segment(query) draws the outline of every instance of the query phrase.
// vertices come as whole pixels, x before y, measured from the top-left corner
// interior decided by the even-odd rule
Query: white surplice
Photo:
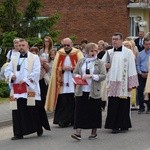
[[[135,60],[133,53],[131,50],[123,46],[122,47],[122,51],[114,51],[114,49],[107,50],[110,56],[111,63],[111,67],[108,71],[107,76],[107,88],[108,96],[119,97],[126,97],[131,96],[131,93],[127,90],[130,88],[137,87],[138,85],[138,80],[137,73],[136,69]],[[106,52],[102,60],[106,62],[107,58]]]
[[[33,90],[35,93],[35,99],[37,100],[41,100],[40,91],[39,83],[40,73],[41,66],[39,57],[38,56],[33,54],[29,52],[27,53],[28,57],[26,58],[20,58],[20,56],[18,56],[14,58],[10,61],[10,63],[7,68],[6,68],[4,73],[6,78],[9,78],[9,85],[12,90],[12,87],[13,83],[20,83],[18,82],[22,81],[26,82],[28,86],[27,86],[29,90]],[[26,98],[27,98],[27,93],[22,93],[24,94],[14,94],[15,99],[16,98],[21,98],[19,97]],[[11,84],[11,79],[13,75],[16,75],[16,80],[12,83]],[[18,70],[14,67],[18,65],[19,63],[20,67],[20,71],[16,71]],[[31,70],[28,69],[32,68],[31,69]],[[32,81],[34,82],[31,82]]]
[[[63,75],[63,86],[61,90],[61,93],[74,93],[74,84],[72,78],[72,72],[70,71],[65,71]],[[69,56],[67,55],[65,59],[63,67],[64,66],[68,66],[72,67],[71,61]],[[67,86],[68,83],[69,86]]]

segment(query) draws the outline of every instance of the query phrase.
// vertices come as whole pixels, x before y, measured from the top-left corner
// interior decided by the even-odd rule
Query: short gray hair
[[[85,52],[88,54],[90,50],[95,50],[96,49],[97,50],[98,49],[98,45],[95,43],[88,43],[85,47]]]

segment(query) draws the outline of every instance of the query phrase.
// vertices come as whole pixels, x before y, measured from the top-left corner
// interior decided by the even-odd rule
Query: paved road
[[[5,104],[0,104],[0,127],[3,126],[11,124],[12,117],[11,114],[11,110],[9,108],[9,103],[3,103]]]
[[[82,141],[78,142],[71,138],[70,135],[74,132],[72,127],[66,128],[60,128],[55,125],[52,124],[52,119],[49,119],[50,124],[52,129],[51,132],[45,131],[44,130],[44,135],[41,137],[37,137],[36,134],[28,135],[30,136],[25,136],[25,139],[17,141],[11,141],[10,138],[13,134],[12,133],[12,126],[5,127],[1,127],[0,130],[0,150],[54,150],[150,150],[150,115],[148,114],[139,115],[138,116],[137,111],[133,111],[132,114],[132,122],[133,128],[127,133],[111,134],[109,130],[105,130],[104,128],[98,130],[98,138],[95,140],[88,140],[88,135],[89,137],[90,131],[88,130],[83,130],[82,133]],[[103,122],[104,124],[106,113],[106,112],[103,112]]]

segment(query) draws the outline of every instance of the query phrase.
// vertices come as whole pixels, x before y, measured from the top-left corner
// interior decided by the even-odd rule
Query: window
[[[137,17],[133,16],[131,16],[130,19],[130,36],[133,37],[134,37],[138,36],[139,28],[139,21],[136,21]]]

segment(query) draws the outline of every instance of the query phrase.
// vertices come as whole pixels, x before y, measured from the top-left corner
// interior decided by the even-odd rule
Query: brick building
[[[124,0],[62,0],[64,1],[58,0],[43,0],[43,7],[40,12],[41,16],[43,16],[43,17],[52,15],[58,11],[61,15],[61,19],[57,27],[61,32],[61,36],[60,34],[58,43],[62,38],[69,36],[76,36],[77,38],[76,43],[80,43],[80,42],[83,38],[87,38],[88,40],[89,41],[96,42],[101,39],[102,39],[110,43],[112,34],[117,31],[122,32],[124,36],[125,37],[129,36],[134,37],[137,35],[135,30],[137,23],[135,20],[140,16],[141,18],[140,22],[142,22],[140,26],[138,23],[139,28],[147,32],[149,31],[149,7],[148,3],[144,2],[143,1],[142,6],[138,0]],[[24,5],[23,1],[21,5]],[[143,5],[146,4],[148,5]]]

